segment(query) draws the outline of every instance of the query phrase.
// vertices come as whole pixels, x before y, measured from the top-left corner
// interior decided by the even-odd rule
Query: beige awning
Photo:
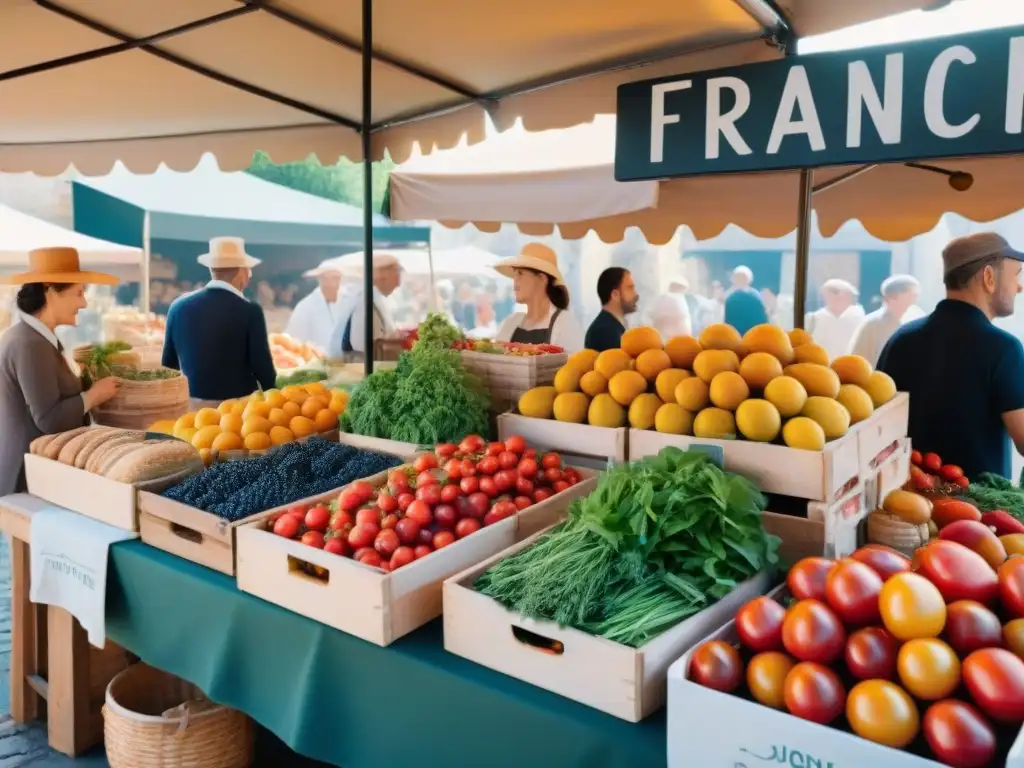
[[[120,158],[133,172],[153,171],[161,161],[178,170],[191,169],[205,151],[214,152],[224,170],[247,167],[255,150],[267,150],[277,162],[303,158],[312,152],[325,161],[362,157],[357,129],[361,116],[361,4],[355,0],[173,0],[3,0],[0,4],[0,170],[57,174],[72,163],[85,174],[103,174]],[[455,145],[465,133],[471,142],[483,139],[486,103],[500,128],[521,117],[529,130],[571,126],[614,111],[615,85],[625,81],[762,60],[781,54],[759,39],[772,21],[764,0],[586,0],[494,2],[482,0],[382,0],[374,5],[373,123],[375,157],[388,150],[398,162],[407,158],[415,141],[428,150]],[[817,34],[878,17],[935,4],[935,0],[777,0],[800,36]]]
[[[471,222],[483,231],[494,232],[504,223],[516,223],[527,235],[549,235],[556,226],[563,237],[578,238],[593,230],[607,243],[621,240],[626,227],[638,226],[653,245],[668,242],[681,224],[690,227],[699,240],[716,236],[731,222],[760,237],[776,238],[794,230],[798,219],[799,171],[683,178],[666,181],[618,182],[614,180],[614,118],[600,117],[592,123],[563,130],[531,133],[515,129],[471,147],[463,147],[414,158],[394,171],[391,177],[391,216],[397,220],[438,220],[455,227]],[[957,213],[975,221],[992,221],[1024,208],[1024,157],[1005,156],[934,161],[934,167],[973,174],[973,185],[967,191],[954,191],[945,175],[899,164],[875,167],[814,195],[813,204],[822,234],[831,236],[848,220],[858,219],[872,235],[888,241],[902,241],[932,229],[944,212]],[[854,168],[835,167],[815,171],[814,185],[826,184]]]

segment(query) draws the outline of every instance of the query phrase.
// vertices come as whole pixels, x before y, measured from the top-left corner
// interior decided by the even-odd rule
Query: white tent
[[[40,247],[72,247],[78,250],[83,265],[92,268],[96,267],[127,266],[138,268],[142,259],[142,250],[105,241],[72,231],[22,213],[4,205],[0,205],[0,266],[6,271],[27,266],[28,252]]]

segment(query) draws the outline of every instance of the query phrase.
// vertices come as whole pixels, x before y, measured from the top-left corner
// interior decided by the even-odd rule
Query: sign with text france
[[[948,157],[1024,152],[1024,27],[1019,27],[850,51],[790,57],[775,61],[624,84],[618,87],[615,177],[620,181]]]

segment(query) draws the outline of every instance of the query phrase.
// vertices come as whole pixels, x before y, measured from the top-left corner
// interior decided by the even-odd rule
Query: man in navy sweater
[[[224,400],[244,397],[259,389],[274,388],[276,374],[270,350],[265,318],[261,307],[247,300],[242,293],[251,278],[251,269],[261,262],[246,253],[241,238],[222,237],[211,240],[209,253],[199,257],[199,263],[209,268],[213,279],[203,288],[174,300],[168,312],[162,360],[165,367],[181,370],[188,380],[193,407],[218,403]]]

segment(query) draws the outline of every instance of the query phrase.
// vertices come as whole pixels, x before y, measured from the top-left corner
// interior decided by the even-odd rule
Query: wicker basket
[[[118,393],[112,399],[91,411],[97,424],[118,428],[143,430],[160,420],[175,420],[189,411],[188,380],[180,375],[172,378],[141,381],[123,379]]]
[[[516,407],[520,396],[534,387],[551,385],[558,370],[565,365],[568,359],[568,353],[558,353],[530,356],[502,355],[462,350],[461,360],[465,369],[477,375],[490,393],[491,401],[490,411],[494,413],[502,413]]]
[[[913,555],[914,551],[929,542],[930,532],[927,524],[917,525],[909,523],[894,515],[879,510],[872,513],[868,518],[868,542],[887,545],[909,556]]]
[[[253,759],[254,728],[251,720],[241,712],[213,704],[193,685],[139,662],[118,674],[108,685],[103,710],[105,747],[110,768],[249,768]]]

